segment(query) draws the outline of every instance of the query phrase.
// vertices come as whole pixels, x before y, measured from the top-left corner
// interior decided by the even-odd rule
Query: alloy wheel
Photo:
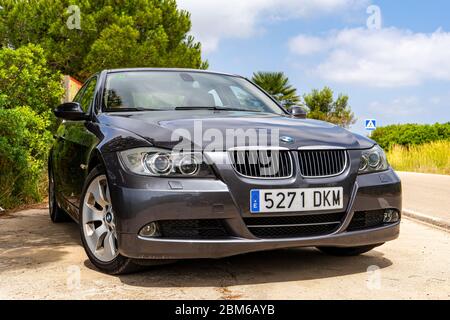
[[[91,253],[99,260],[103,262],[109,262],[113,260],[118,256],[118,252],[116,228],[114,216],[107,179],[105,175],[99,175],[91,181],[88,187],[83,200],[82,218],[83,228],[83,234],[85,241],[88,246]]]

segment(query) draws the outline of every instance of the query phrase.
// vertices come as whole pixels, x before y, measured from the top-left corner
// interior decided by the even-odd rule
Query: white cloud
[[[327,42],[320,38],[306,35],[299,35],[289,41],[289,47],[292,52],[299,55],[308,55],[322,52],[328,49],[329,47]]]
[[[330,32],[327,36],[320,37],[306,36],[302,34],[289,41],[289,47],[292,53],[304,56],[319,53],[324,54],[325,58],[314,68],[314,72],[326,80],[343,83],[351,83],[379,87],[393,87],[418,85],[428,80],[450,80],[450,33],[441,30],[431,33],[414,33],[408,30],[393,28],[387,28],[379,30],[370,30],[362,28],[356,28]]]
[[[302,17],[312,17],[322,14],[336,13],[347,9],[358,8],[367,4],[370,0],[254,0],[178,0],[177,2],[179,7],[190,12],[192,20],[192,33],[202,43],[203,51],[208,52],[216,50],[221,39],[226,38],[247,38],[253,36],[262,30],[262,25],[264,21],[271,20],[288,19]]]

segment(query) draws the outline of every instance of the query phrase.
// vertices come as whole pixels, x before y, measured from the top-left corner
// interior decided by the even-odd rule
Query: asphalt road
[[[446,175],[439,175],[415,173],[397,172],[402,181],[403,209],[409,211],[437,218],[450,222],[450,176]]]
[[[155,267],[143,273],[123,276],[111,276],[102,274],[95,270],[88,260],[80,244],[77,225],[73,223],[55,225],[50,223],[46,209],[34,209],[0,216],[0,299],[221,299],[430,299],[450,299],[450,233],[405,219],[402,224],[401,237],[360,257],[340,258],[327,256],[314,249],[294,249],[250,254],[219,260],[197,260],[183,261],[172,265]]]

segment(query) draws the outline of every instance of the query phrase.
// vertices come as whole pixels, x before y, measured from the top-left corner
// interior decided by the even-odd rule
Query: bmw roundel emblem
[[[291,137],[287,136],[282,136],[281,138],[280,136],[280,141],[284,142],[285,143],[293,143],[294,141],[295,140]]]

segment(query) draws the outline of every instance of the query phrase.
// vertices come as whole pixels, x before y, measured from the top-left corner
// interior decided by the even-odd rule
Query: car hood
[[[216,150],[218,141],[210,136],[237,134],[242,137],[242,133],[250,129],[256,131],[259,139],[266,135],[267,145],[276,145],[292,149],[303,147],[332,146],[350,149],[365,149],[373,146],[374,142],[367,138],[352,133],[338,126],[326,122],[307,119],[298,119],[287,116],[263,113],[202,110],[184,110],[182,111],[158,111],[123,113],[104,113],[99,116],[99,121],[106,125],[123,129],[140,136],[155,146],[166,148],[171,148],[180,142],[179,135],[187,138],[199,148],[207,148],[211,146],[212,141],[214,141]],[[235,139],[233,146],[254,146],[256,142],[249,139]],[[223,144],[221,143],[223,150],[230,146],[230,142],[223,138]],[[271,141],[271,132],[274,137],[278,137],[277,141]],[[281,141],[280,137],[285,137],[287,141]],[[259,141],[258,145],[265,144]]]

